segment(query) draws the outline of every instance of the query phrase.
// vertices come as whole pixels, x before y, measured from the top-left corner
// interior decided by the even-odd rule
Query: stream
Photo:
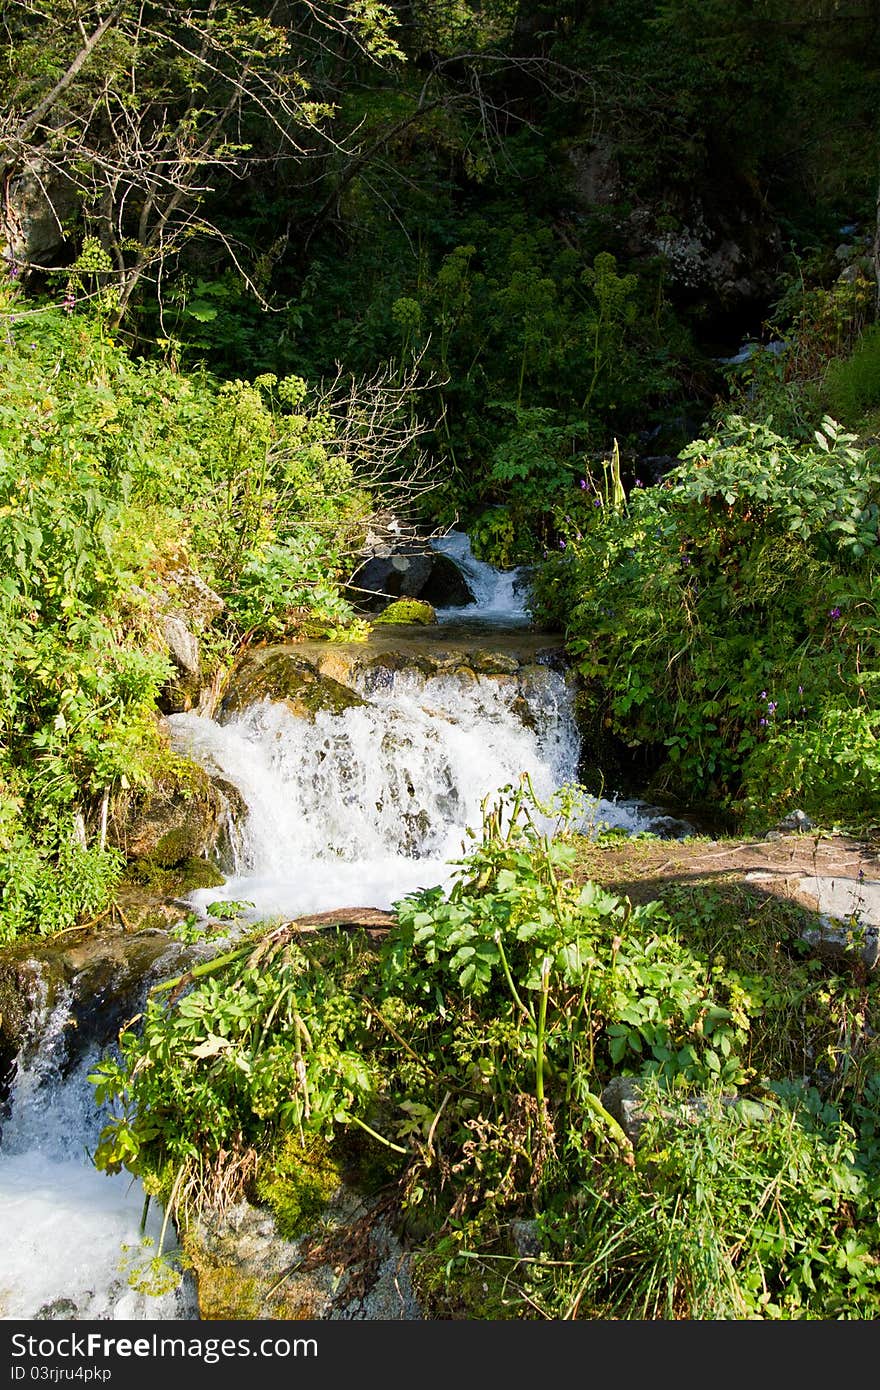
[[[439,610],[436,627],[379,630],[368,643],[307,643],[262,654],[245,699],[212,720],[191,712],[169,716],[171,743],[233,789],[223,886],[189,895],[196,917],[208,918],[218,901],[241,903],[244,918],[274,920],[352,905],[385,908],[417,888],[449,882],[486,798],[527,773],[541,799],[578,778],[580,746],[558,635],[534,632],[529,623],[525,573],[502,573],[474,559],[466,537],[454,533],[434,544],[457,563],[475,598],[468,607]],[[0,1133],[0,1313],[3,1319],[193,1319],[199,1316],[191,1283],[159,1295],[146,1292],[128,1275],[150,1256],[141,1243],[142,1190],[138,1182],[97,1172],[90,1158],[103,1122],[87,1078],[102,1048],[86,1047],[70,1059],[71,988],[49,992],[37,971],[30,1044],[17,1057]],[[582,828],[604,823],[635,831],[662,828],[664,814],[638,801],[591,798]],[[277,686],[277,671],[285,664],[334,690],[338,701],[304,714]],[[162,1216],[151,1203],[146,1235],[156,1240]]]

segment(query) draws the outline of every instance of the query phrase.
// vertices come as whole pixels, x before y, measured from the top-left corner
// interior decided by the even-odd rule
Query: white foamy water
[[[530,618],[526,605],[528,586],[525,569],[519,567],[504,572],[475,558],[469,538],[464,532],[452,531],[446,536],[432,542],[432,548],[453,560],[463,574],[475,598],[473,605],[436,609],[439,622],[478,622],[500,627],[515,627],[528,625]]]
[[[83,1058],[68,1076],[63,1076],[64,1035],[73,1001],[64,994],[42,1021],[39,1050],[20,1058],[8,1106],[11,1115],[3,1122],[0,1161],[0,1320],[118,1320],[187,1319],[199,1317],[189,1282],[158,1296],[133,1288],[130,1275],[138,1282],[156,1249],[163,1213],[152,1202],[143,1234],[140,1228],[144,1202],[143,1188],[127,1174],[108,1175],[96,1170],[90,1158],[105,1118],[96,1106],[88,1074],[98,1058]],[[165,1251],[176,1248],[173,1229],[166,1233]],[[141,1245],[144,1235],[154,1240],[152,1248]]]
[[[247,806],[247,815],[232,831],[234,863],[223,888],[194,892],[192,902],[203,911],[211,901],[227,899],[253,903],[250,916],[288,917],[340,907],[387,907],[417,888],[451,883],[455,861],[468,848],[467,828],[479,829],[483,800],[528,774],[541,801],[576,778],[579,743],[565,679],[548,668],[525,686],[510,678],[447,676],[424,677],[412,672],[395,673],[388,685],[372,693],[365,705],[336,714],[323,711],[312,721],[294,716],[283,703],[263,700],[223,724],[189,713],[169,717],[173,747],[234,784]],[[590,803],[589,817],[636,830],[647,823],[639,809],[596,799]]]

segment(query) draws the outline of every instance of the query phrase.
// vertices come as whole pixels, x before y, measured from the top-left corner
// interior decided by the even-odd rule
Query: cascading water
[[[473,554],[469,537],[464,532],[450,531],[446,536],[433,541],[432,548],[453,560],[464,576],[475,599],[474,604],[463,607],[438,608],[437,617],[441,623],[474,622],[502,628],[524,626],[530,622],[527,606],[528,584],[525,570],[521,566],[504,572],[477,559]]]
[[[222,892],[207,889],[192,896],[196,905],[224,896],[253,903],[256,916],[288,916],[345,906],[387,907],[410,890],[447,881],[452,872],[448,861],[461,855],[466,826],[479,824],[481,799],[528,772],[539,796],[546,797],[575,774],[578,744],[563,677],[547,669],[526,693],[514,680],[456,675],[425,677],[413,671],[384,672],[386,683],[365,696],[363,677],[357,683],[366,703],[337,714],[318,712],[313,721],[292,715],[283,702],[262,700],[222,725],[188,713],[169,719],[173,745],[236,786],[248,808],[247,818],[233,831],[234,866]]]
[[[358,906],[386,908],[416,888],[448,883],[465,846],[467,827],[479,827],[482,800],[527,774],[541,799],[577,777],[579,744],[566,677],[541,660],[539,641],[517,659],[503,653],[487,673],[465,645],[456,652],[453,623],[477,623],[481,652],[513,641],[523,649],[528,621],[521,572],[500,573],[474,559],[466,538],[453,534],[436,544],[459,563],[477,600],[467,608],[442,611],[440,625],[417,640],[434,645],[430,660],[418,645],[391,653],[351,667],[346,707],[304,714],[292,701],[258,694],[217,721],[187,712],[168,719],[173,745],[237,790],[238,813],[229,831],[232,861],[223,887],[192,894],[192,905],[204,915],[214,899],[249,901],[251,918],[289,918],[327,909]],[[138,1257],[143,1194],[138,1183],[97,1172],[88,1159],[102,1125],[87,1076],[94,1054],[65,1071],[64,1028],[70,1001],[64,997],[43,1008],[39,1050],[19,1057],[0,1149],[0,1316],[7,1318],[196,1318],[198,1314],[189,1285],[157,1298],[131,1288],[124,1266],[125,1246]],[[595,820],[639,830],[656,821],[643,805],[596,800],[589,813]],[[162,1213],[152,1211],[148,1234],[155,1237]]]
[[[105,1118],[95,1105],[88,1074],[97,1059],[96,1052],[82,1057],[66,1074],[67,1039],[73,999],[65,989],[50,1007],[45,999],[35,1000],[37,1048],[26,1048],[19,1057],[0,1149],[0,1319],[103,1320],[188,1319],[198,1317],[192,1286],[186,1279],[176,1289],[160,1294],[144,1291],[143,1282],[161,1230],[162,1213],[153,1205],[142,1233],[143,1189],[125,1173],[110,1177],[94,1168],[90,1158]],[[165,1250],[174,1249],[174,1231],[166,1241]]]

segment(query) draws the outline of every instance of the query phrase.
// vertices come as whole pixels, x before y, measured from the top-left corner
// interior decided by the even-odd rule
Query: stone
[[[422,1317],[410,1280],[410,1261],[379,1204],[343,1184],[329,1201],[315,1229],[292,1241],[281,1237],[269,1212],[242,1200],[218,1217],[206,1212],[187,1234],[185,1246],[196,1275],[200,1314],[203,1319],[344,1320],[418,1320]]]
[[[302,656],[297,647],[277,646],[254,650],[238,665],[230,679],[221,704],[222,716],[233,714],[264,698],[284,702],[289,711],[297,717],[313,720],[318,712],[325,710],[335,714],[364,704],[363,698],[347,685],[317,670],[312,656]],[[338,665],[341,674],[343,666]]]
[[[800,809],[796,809],[780,821],[777,828],[781,830],[796,831],[802,833],[813,829],[813,823],[807,815]]]
[[[199,639],[189,629],[181,618],[167,613],[161,619],[161,630],[173,660],[183,676],[199,680],[201,672],[200,649]]]
[[[376,624],[414,624],[427,625],[436,624],[437,620],[436,614],[431,604],[418,599],[401,599],[393,602],[378,615],[374,620]]]
[[[437,607],[464,606],[474,601],[472,593],[461,571],[450,557],[434,551],[413,548],[389,553],[386,557],[375,553],[353,573],[348,585],[348,593],[353,602],[370,611],[380,611],[396,598],[419,598]]]
[[[25,267],[25,276],[29,265],[46,266],[57,264],[64,255],[67,242],[64,222],[76,214],[80,206],[76,188],[71,180],[41,159],[35,159],[19,173],[10,179],[0,204],[0,235],[5,259],[13,264]]]
[[[148,860],[160,868],[169,868],[196,857],[210,857],[216,845],[226,810],[224,797],[207,772],[187,760],[183,760],[174,776],[161,780],[149,791],[122,793],[113,800],[108,819],[108,842],[123,851],[129,860]]]

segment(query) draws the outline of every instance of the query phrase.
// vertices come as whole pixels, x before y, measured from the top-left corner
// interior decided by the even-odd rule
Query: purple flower
[[[798,687],[798,694],[803,694],[803,688],[800,684]]]
[[[767,709],[768,714],[771,715],[776,711],[777,706],[777,702],[768,702]]]
[[[634,481],[634,488],[643,488],[643,481],[637,478]]]
[[[589,484],[585,478],[581,478],[579,482],[579,487],[583,490],[589,490]]]
[[[559,548],[564,550],[566,547],[566,543],[564,539],[560,539],[558,545],[559,543]]]
[[[832,620],[836,620],[840,618],[841,614],[840,608],[836,606],[829,610],[829,615]]]
[[[767,694],[768,694],[766,690],[762,690],[760,694],[760,699],[765,700],[767,699]]]
[[[593,502],[594,507],[601,507],[602,503],[600,498],[596,497]]]
[[[761,717],[759,720],[759,726],[767,726],[768,722],[767,718]]]

